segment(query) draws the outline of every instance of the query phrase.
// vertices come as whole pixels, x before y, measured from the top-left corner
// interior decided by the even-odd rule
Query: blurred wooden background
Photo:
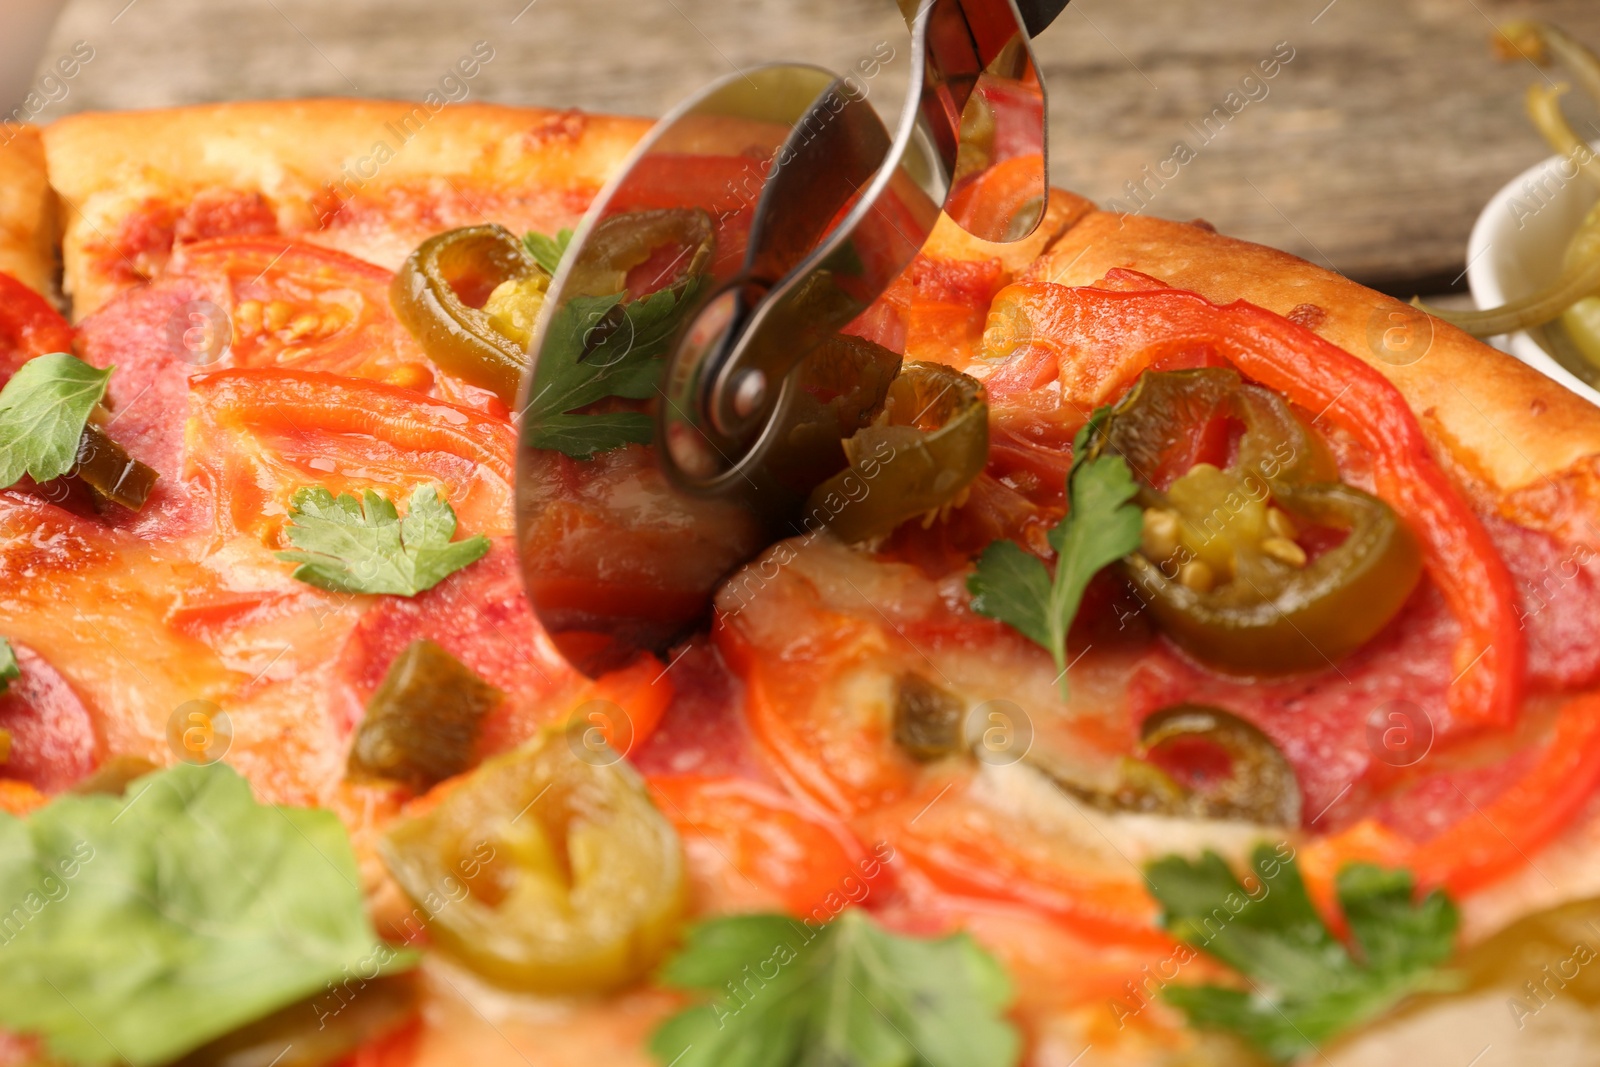
[[[1052,179],[1102,202],[1129,199],[1126,182],[1143,183],[1147,212],[1175,218],[1204,217],[1225,231],[1281,247],[1398,294],[1459,287],[1467,233],[1480,206],[1498,187],[1546,153],[1522,114],[1522,92],[1541,72],[1524,62],[1497,64],[1487,48],[1493,22],[1519,14],[1548,18],[1600,46],[1600,3],[1593,0],[1077,0],[1037,42],[1050,97]],[[888,0],[71,0],[41,63],[43,72],[82,39],[95,55],[37,116],[40,122],[77,110],[147,107],[216,100],[331,94],[421,98],[479,41],[489,42],[495,56],[464,89],[475,99],[655,115],[714,76],[769,60],[802,60],[848,71],[886,41],[896,55],[869,84],[879,107],[898,109],[906,67],[906,30]],[[1273,79],[1245,82],[1261,61],[1290,53]],[[1600,110],[1573,107],[1585,132],[1600,137]],[[1229,118],[1213,120],[1209,140],[1196,131],[1219,106]],[[1181,140],[1194,154],[1183,164],[1170,163]]]

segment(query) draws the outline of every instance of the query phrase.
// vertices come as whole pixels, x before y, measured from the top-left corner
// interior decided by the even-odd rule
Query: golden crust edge
[[[477,103],[450,104],[430,113],[427,105],[413,102],[332,97],[281,101],[246,101],[146,110],[78,113],[57,121],[43,130],[54,184],[65,197],[80,198],[117,181],[118,172],[127,165],[148,166],[200,183],[240,178],[241,166],[266,157],[278,166],[313,171],[330,181],[385,136],[404,140],[384,169],[384,178],[468,173],[481,161],[481,152],[463,152],[510,136],[531,135],[532,140],[571,145],[563,170],[575,179],[602,180],[652,123],[649,119],[591,114],[573,110]]]
[[[251,101],[125,112],[86,112],[66,117],[43,129],[43,141],[49,181],[62,200],[61,240],[65,291],[75,299],[75,318],[93,311],[127,284],[98,274],[87,249],[119,232],[120,223],[144,196],[189,192],[212,184],[256,192],[309,217],[316,196],[457,176],[502,189],[599,187],[651,125],[651,120],[546,108],[474,103],[449,104],[434,110],[416,102],[325,98],[287,101]]]

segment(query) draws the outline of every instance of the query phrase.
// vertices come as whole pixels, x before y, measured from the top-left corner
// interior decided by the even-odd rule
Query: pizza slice
[[[908,271],[851,328],[855,351],[969,399],[866,411],[859,438],[917,450],[946,418],[982,416],[978,462],[925,511],[881,529],[883,512],[775,543],[723,584],[705,633],[589,681],[566,664],[524,600],[510,507],[515,420],[496,381],[441,351],[392,298],[395,273],[423,243],[485,225],[515,269],[452,290],[509,346],[532,318],[561,240],[647,124],[562,111],[325,100],[76,116],[0,149],[19,224],[0,323],[5,388],[48,364],[91,390],[74,423],[50,426],[70,447],[91,426],[150,472],[137,501],[88,484],[82,462],[18,476],[0,495],[0,722],[0,889],[20,903],[0,918],[0,1063],[716,1063],[1143,1064],[1399,1058],[1411,1047],[1524,1050],[1593,1028],[1576,959],[1600,873],[1592,858],[1600,752],[1593,475],[1600,414],[1518,363],[1411,309],[1298,260],[1191,225],[1111,215],[1060,191],[1027,242],[990,246],[945,219]],[[669,599],[718,534],[678,522],[655,574],[610,549],[661,522],[641,445],[568,456],[548,488],[592,537],[565,590],[579,608],[616,596]],[[45,301],[54,197],[72,326]],[[1525,989],[1521,958],[1549,946],[1567,1000]],[[897,494],[902,477],[887,459],[868,477]]]

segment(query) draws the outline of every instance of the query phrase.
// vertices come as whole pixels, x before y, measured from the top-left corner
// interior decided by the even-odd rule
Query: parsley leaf
[[[0,813],[0,905],[7,919],[0,932],[0,1025],[13,1032],[42,1034],[54,1057],[85,1067],[123,1063],[138,1067],[166,1063],[214,1038],[348,978],[401,969],[414,962],[409,954],[379,942],[364,909],[354,854],[339,819],[331,812],[258,804],[245,780],[223,763],[181,764],[131,782],[125,795],[64,795],[23,819]]]
[[[359,498],[348,493],[335,497],[324,487],[301,488],[293,496],[285,536],[297,550],[276,553],[278,559],[299,563],[292,577],[329,591],[414,596],[485,555],[491,544],[483,534],[452,542],[457,525],[455,513],[430,484],[414,490],[405,519],[399,519],[394,504],[370,489]]]
[[[568,228],[561,228],[553,238],[536,232],[528,232],[523,239],[524,246],[536,262],[546,273],[554,275],[562,258],[567,250],[574,232]]]
[[[1000,1067],[1017,1062],[1020,1044],[1015,1029],[1000,1016],[1011,997],[1011,984],[999,964],[964,933],[933,940],[898,936],[880,927],[863,912],[851,909],[820,929],[781,915],[744,915],[712,919],[692,928],[686,947],[666,965],[660,977],[663,984],[682,989],[712,991],[715,999],[673,1015],[654,1033],[650,1049],[660,1063],[681,1067],[781,1067],[824,1063],[837,1067],[972,1067]]]
[[[1248,892],[1219,856],[1209,851],[1197,862],[1172,855],[1149,865],[1146,885],[1164,908],[1163,923],[1176,937],[1230,965],[1249,980],[1250,991],[1214,986],[1167,986],[1162,996],[1184,1012],[1194,1026],[1237,1033],[1280,1062],[1290,1061],[1345,1031],[1377,1017],[1410,993],[1456,988],[1454,977],[1437,969],[1451,954],[1459,918],[1454,904],[1438,889],[1414,903],[1412,875],[1404,871],[1385,871],[1369,864],[1349,864],[1337,874],[1336,889],[1357,950],[1355,955],[1333,936],[1312,905],[1294,860],[1263,844],[1254,852],[1252,892]]]
[[[75,465],[80,439],[90,414],[103,397],[112,368],[98,369],[64,352],[41,355],[24,362],[0,392],[0,489],[14,485],[25,473],[40,483],[67,474]]]
[[[1130,504],[1137,490],[1124,460],[1119,456],[1086,457],[1088,450],[1082,447],[1090,427],[1085,427],[1075,444],[1073,466],[1068,478],[1069,512],[1046,536],[1057,554],[1053,575],[1041,561],[1010,541],[995,541],[985,549],[968,581],[972,610],[1006,623],[1051,653],[1061,676],[1062,695],[1067,694],[1067,635],[1089,581],[1100,569],[1136,549],[1140,542],[1142,517],[1139,507]]]
[[[573,414],[578,409],[607,398],[646,400],[655,395],[668,345],[703,279],[698,277],[626,303],[624,292],[605,296],[575,296],[564,303],[552,321],[523,419],[523,443],[530,447],[556,450],[580,460],[633,443],[649,443],[653,434],[653,420],[643,413],[628,411]]]
[[[8,690],[10,682],[19,679],[21,674],[19,665],[13,648],[6,638],[0,636],[0,696]]]

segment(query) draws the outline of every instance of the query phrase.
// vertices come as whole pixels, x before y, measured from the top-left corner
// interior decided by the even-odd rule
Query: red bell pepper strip
[[[1478,812],[1419,846],[1410,863],[1420,885],[1442,885],[1459,894],[1491,881],[1529,862],[1529,854],[1552,840],[1590,798],[1600,780],[1600,693],[1575,698],[1563,708],[1549,744],[1539,762],[1523,777]]]
[[[574,714],[581,714],[580,721],[599,733],[613,750],[625,756],[632,752],[655,731],[673,698],[675,689],[662,663],[652,655],[642,654],[625,667],[608,672],[594,681],[581,692],[581,702],[576,705]]]
[[[1331,900],[1334,872],[1351,862],[1371,862],[1387,867],[1408,867],[1415,875],[1419,893],[1440,886],[1457,895],[1473,891],[1530,863],[1530,856],[1553,840],[1588,802],[1600,780],[1600,692],[1576,697],[1564,705],[1541,758],[1515,783],[1466,818],[1418,844],[1373,819],[1365,819],[1339,833],[1305,846],[1300,853],[1309,883],[1326,890],[1318,898]]]
[[[279,429],[302,434],[312,430],[372,438],[404,450],[421,453],[447,453],[464,458],[507,482],[511,480],[515,436],[508,423],[482,412],[436,400],[418,403],[417,393],[404,388],[318,371],[261,370],[221,370],[194,376],[190,382],[200,404],[218,421],[262,430]]]
[[[1372,459],[1377,493],[1405,519],[1423,546],[1426,568],[1463,630],[1453,658],[1456,677],[1449,694],[1449,710],[1464,724],[1486,727],[1509,726],[1519,713],[1527,654],[1517,615],[1518,600],[1511,576],[1478,518],[1457,494],[1433,458],[1420,427],[1400,391],[1376,369],[1294,322],[1241,300],[1221,307],[1202,297],[1129,272],[1115,272],[1119,291],[1083,287],[1065,291],[1049,282],[1010,287],[1037,290],[1037,299],[1051,304],[1050,339],[1065,353],[1128,353],[1120,362],[1125,374],[1137,373],[1144,360],[1191,345],[1210,346],[1248,377],[1344,429],[1365,447]],[[1144,285],[1143,291],[1128,291],[1129,285]]]

